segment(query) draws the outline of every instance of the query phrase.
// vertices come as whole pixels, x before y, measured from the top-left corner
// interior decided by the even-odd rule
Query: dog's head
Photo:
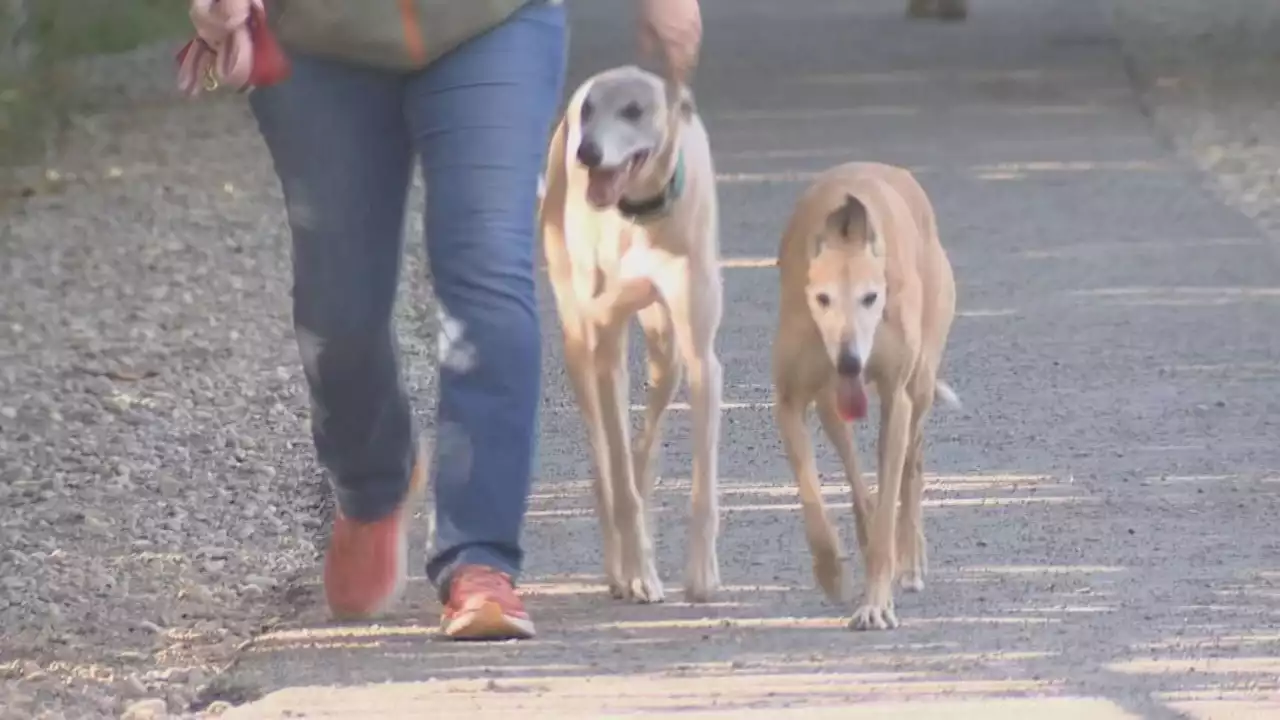
[[[831,361],[842,381],[856,381],[861,388],[863,372],[870,360],[874,339],[884,312],[887,288],[884,245],[864,203],[849,193],[837,208],[832,209],[817,233],[810,238],[810,256],[806,292],[809,308]]]
[[[615,205],[629,188],[644,182],[650,169],[650,160],[660,155],[675,139],[680,120],[693,112],[692,98],[686,88],[672,89],[658,77],[633,66],[626,66],[598,75],[584,90],[576,110],[576,123],[578,128],[577,161],[587,169],[589,178],[587,200],[599,208]]]

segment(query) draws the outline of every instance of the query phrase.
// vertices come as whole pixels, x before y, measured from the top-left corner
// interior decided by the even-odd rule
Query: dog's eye
[[[875,292],[866,293],[861,300],[862,305],[867,308],[874,306],[878,298],[878,294]]]
[[[592,105],[588,102],[584,101],[581,107],[580,114],[581,120],[585,122],[589,119],[594,109]]]
[[[821,308],[825,308],[829,307],[830,303],[830,296],[826,293],[820,293],[815,296],[815,300]]]
[[[620,115],[624,120],[633,121],[639,120],[643,113],[642,109],[638,103],[632,102],[622,108]]]

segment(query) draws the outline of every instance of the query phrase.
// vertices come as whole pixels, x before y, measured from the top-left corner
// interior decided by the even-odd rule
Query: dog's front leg
[[[664,590],[658,574],[643,501],[636,483],[630,453],[629,428],[629,380],[626,362],[626,324],[621,324],[607,328],[599,328],[595,370],[600,406],[601,425],[607,451],[613,503],[614,521],[619,541],[620,569],[624,598],[643,603],[661,602],[664,598]]]
[[[814,578],[825,595],[831,602],[844,602],[846,597],[846,580],[843,569],[841,543],[836,529],[827,515],[821,492],[821,485],[817,472],[814,451],[805,423],[805,414],[808,402],[797,397],[784,386],[778,389],[775,410],[775,417],[800,496],[807,542],[812,556]]]
[[[862,604],[855,611],[850,621],[850,628],[860,630],[897,628],[898,622],[894,611],[893,584],[895,574],[897,505],[908,446],[913,408],[913,403],[905,388],[897,382],[892,392],[882,394],[881,426],[878,441],[879,455],[877,496],[872,518],[866,564],[867,584]]]
[[[595,470],[592,486],[595,498],[597,519],[600,525],[605,573],[611,596],[618,598],[624,597],[625,591],[622,577],[618,530],[615,523],[611,472],[606,438],[603,431],[601,408],[595,370],[594,328],[589,327],[589,321],[581,317],[569,306],[561,310],[565,333],[564,352],[567,371],[584,424]]]
[[[869,546],[868,536],[872,510],[872,504],[869,490],[861,475],[859,464],[852,431],[848,425],[840,416],[836,406],[834,394],[828,391],[819,394],[816,402],[819,418],[824,431],[835,448],[845,470],[847,482],[850,486],[858,545],[864,559]]]

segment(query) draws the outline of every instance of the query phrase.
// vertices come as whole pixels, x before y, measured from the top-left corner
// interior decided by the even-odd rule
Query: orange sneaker
[[[411,476],[409,490],[405,499],[396,510],[384,518],[371,522],[358,522],[347,517],[338,509],[324,561],[323,580],[326,601],[333,618],[341,620],[369,619],[384,612],[399,599],[407,580],[407,534],[410,517],[426,481],[426,466],[424,449],[420,446]]]
[[[535,634],[534,626],[515,591],[511,577],[492,568],[477,565],[463,567],[456,571],[452,579],[441,623],[444,635],[456,640],[499,640],[532,638]]]

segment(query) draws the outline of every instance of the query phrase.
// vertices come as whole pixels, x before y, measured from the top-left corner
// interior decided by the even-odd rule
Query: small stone
[[[220,700],[210,703],[204,710],[205,714],[211,716],[221,716],[233,708],[231,704],[225,701]]]
[[[168,717],[168,709],[166,701],[160,698],[148,698],[130,704],[120,716],[120,720],[159,720]]]
[[[269,589],[275,587],[277,583],[275,579],[271,577],[257,574],[251,574],[244,577],[244,582],[249,585],[253,585],[265,589]]]
[[[140,678],[136,675],[130,675],[124,682],[124,689],[130,696],[137,697],[147,695],[147,689]]]

